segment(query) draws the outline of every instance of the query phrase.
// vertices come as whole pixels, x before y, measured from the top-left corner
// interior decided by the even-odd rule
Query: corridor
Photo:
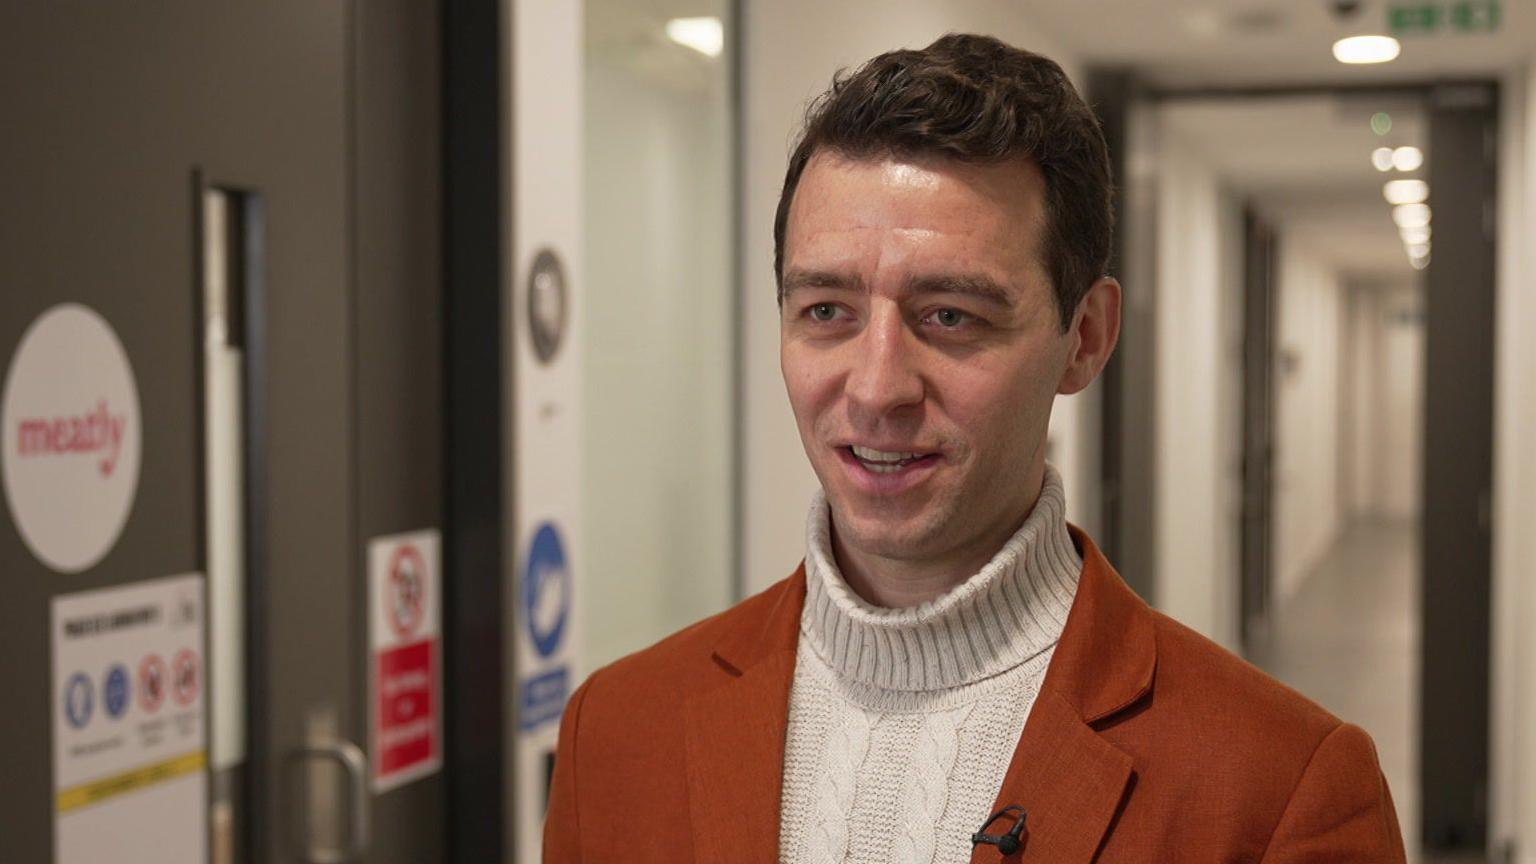
[[[1419,623],[1416,583],[1418,544],[1414,523],[1404,520],[1359,520],[1347,527],[1329,554],[1314,567],[1290,598],[1282,598],[1269,634],[1256,640],[1249,659],[1345,720],[1363,727],[1374,738],[1403,828],[1410,862],[1419,862],[1417,837],[1411,826],[1417,825],[1416,742]]]

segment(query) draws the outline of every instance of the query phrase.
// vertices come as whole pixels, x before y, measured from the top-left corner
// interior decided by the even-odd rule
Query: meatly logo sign
[[[0,399],[0,472],[9,513],[28,548],[47,567],[61,573],[78,573],[98,563],[115,545],[128,520],[137,491],[142,441],[138,388],[126,350],[109,322],[93,309],[77,303],[64,303],[44,310],[25,331],[10,358]]]
[[[18,421],[18,453],[21,458],[31,458],[77,454],[100,455],[98,469],[103,477],[110,477],[117,466],[120,457],[127,417],[126,413],[110,411],[106,399],[100,399],[96,408],[82,415],[47,418],[23,418]]]

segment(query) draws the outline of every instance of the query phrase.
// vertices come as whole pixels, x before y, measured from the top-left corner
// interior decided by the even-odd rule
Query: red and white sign
[[[196,654],[188,649],[182,649],[176,655],[173,662],[173,694],[177,704],[184,707],[192,704],[200,691],[199,663]]]
[[[164,700],[166,689],[166,663],[157,653],[144,656],[139,665],[139,688],[141,705],[146,713],[154,714],[158,710]]]
[[[369,611],[371,655],[371,740],[374,790],[380,793],[440,770],[442,749],[441,592],[439,534],[430,530],[373,539],[369,546]]]
[[[126,351],[109,323],[96,311],[74,302],[50,307],[26,329],[11,359],[0,398],[0,467],[5,497],[19,534],[35,556],[53,570],[68,574],[82,571],[98,563],[116,543],[131,511],[140,474],[141,422],[137,388]]]

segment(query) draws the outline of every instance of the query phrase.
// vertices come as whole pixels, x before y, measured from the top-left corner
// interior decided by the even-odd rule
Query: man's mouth
[[[910,466],[938,458],[938,454],[909,451],[886,451],[855,445],[845,448],[860,465],[873,473],[882,474],[896,473]]]

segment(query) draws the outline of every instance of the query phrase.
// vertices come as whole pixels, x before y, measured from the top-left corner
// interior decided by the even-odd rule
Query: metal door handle
[[[330,744],[305,746],[290,752],[288,763],[290,772],[313,761],[328,761],[339,765],[347,775],[350,830],[344,845],[338,848],[316,848],[309,836],[294,841],[295,851],[306,864],[346,864],[362,854],[369,844],[369,827],[367,807],[367,759],[357,746],[348,741],[342,740]]]

